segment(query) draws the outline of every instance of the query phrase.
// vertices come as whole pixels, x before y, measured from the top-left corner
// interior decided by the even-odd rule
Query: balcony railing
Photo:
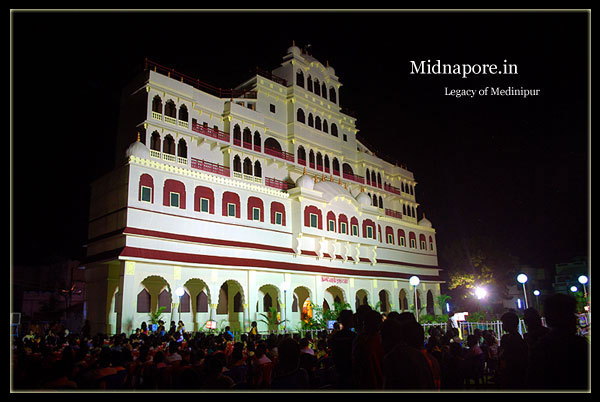
[[[384,190],[385,190],[392,193],[399,195],[401,195],[401,189],[388,184],[385,184],[384,186]]]
[[[192,157],[190,166],[195,169],[202,170],[211,173],[213,173],[229,177],[230,173],[229,167],[224,166],[210,162],[202,160],[197,159]]]
[[[267,186],[283,190],[287,190],[293,187],[294,187],[294,185],[290,183],[280,180],[274,178],[266,177],[265,176],[265,180],[264,184]]]
[[[306,166],[306,160],[304,159],[298,158],[297,163],[298,161],[298,164],[305,166]]]
[[[294,154],[279,150],[267,147],[264,147],[264,153],[268,155],[274,156],[285,160],[287,161],[294,162]]]
[[[145,70],[152,70],[156,72],[201,90],[212,94],[221,98],[256,98],[256,91],[251,91],[244,89],[223,89],[206,83],[178,72],[173,69],[161,65],[145,58]]]
[[[389,216],[399,219],[402,219],[402,214],[401,212],[385,208],[385,213],[388,217]]]
[[[343,174],[343,178],[363,184],[365,183],[364,177],[356,175],[350,173],[344,172]]]
[[[192,130],[198,133],[214,138],[227,142],[230,142],[230,134],[213,128],[196,123],[192,123]]]

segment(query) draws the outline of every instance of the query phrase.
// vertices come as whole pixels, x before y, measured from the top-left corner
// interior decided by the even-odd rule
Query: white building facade
[[[165,306],[164,322],[183,320],[188,330],[201,330],[209,319],[245,332],[253,321],[259,321],[259,330],[267,330],[260,317],[271,307],[277,308],[289,331],[300,328],[303,308],[309,302],[331,309],[335,302],[349,303],[354,311],[365,302],[384,312],[411,310],[415,293],[408,280],[413,274],[420,278],[417,303],[425,313],[442,314],[435,301],[441,290],[434,228],[425,217],[418,222],[414,174],[405,168],[382,160],[357,139],[356,119],[340,108],[340,82],[334,70],[292,45],[280,66],[271,72],[259,72],[233,91],[216,88],[148,61],[144,72],[124,90],[120,117],[115,170],[92,183],[86,275],[86,316],[95,331],[109,333],[132,332],[160,306]],[[177,288],[185,290],[182,298],[174,295]]]

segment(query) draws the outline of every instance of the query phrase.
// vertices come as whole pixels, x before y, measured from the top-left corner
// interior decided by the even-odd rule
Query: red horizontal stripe
[[[331,275],[381,277],[400,279],[408,279],[414,274],[408,274],[392,272],[363,270],[355,270],[340,268],[331,268],[317,265],[301,264],[268,260],[218,256],[185,253],[130,247],[125,247],[118,257],[125,257],[151,259],[165,261],[213,265],[245,267],[250,268],[263,268],[331,274]],[[439,276],[425,275],[419,275],[420,279],[424,281],[440,281]]]

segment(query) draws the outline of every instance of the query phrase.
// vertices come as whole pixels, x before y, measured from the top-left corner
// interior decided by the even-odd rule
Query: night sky
[[[469,12],[368,12],[225,12],[147,13],[21,12],[12,13],[12,145],[11,174],[13,265],[37,264],[58,258],[83,259],[87,235],[90,183],[112,169],[121,89],[143,65],[144,57],[216,86],[230,89],[248,79],[252,68],[275,69],[294,40],[298,46],[310,45],[312,56],[333,66],[342,84],[339,103],[357,113],[359,134],[374,150],[408,166],[417,181],[416,193],[420,219],[423,211],[437,230],[438,251],[452,239],[487,234],[520,258],[521,263],[547,268],[578,255],[588,255],[589,221],[588,195],[589,183],[588,29],[589,15],[584,12]],[[446,63],[501,64],[505,59],[518,65],[518,75],[479,75],[464,79],[456,76],[410,75],[409,61],[429,60]],[[487,86],[541,89],[538,97],[495,97],[455,98],[444,95],[444,88],[482,88]]]

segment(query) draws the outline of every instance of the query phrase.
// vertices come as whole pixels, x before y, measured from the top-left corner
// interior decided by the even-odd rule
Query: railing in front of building
[[[265,178],[264,184],[267,186],[282,190],[287,190],[294,187],[294,185],[290,183],[280,180],[274,178],[266,177]]]
[[[230,177],[230,171],[229,167],[224,166],[210,162],[198,159],[192,157],[190,166],[194,169],[202,170],[211,173],[213,173],[225,176]]]
[[[206,83],[199,80],[178,72],[173,69],[164,66],[149,60],[146,57],[145,62],[145,70],[153,70],[153,71],[191,86],[195,88],[209,93],[219,97],[220,98],[249,98],[256,99],[257,92],[244,89],[224,89]]]
[[[343,178],[363,184],[365,183],[365,181],[364,177],[345,172],[343,172]]]
[[[228,133],[196,123],[192,123],[192,130],[196,132],[207,136],[213,138],[226,142],[230,142],[230,137],[229,133]]]
[[[389,184],[384,184],[384,190],[399,195],[401,195],[401,189],[396,187]]]
[[[266,147],[265,145],[264,149],[264,153],[268,155],[277,157],[293,163],[295,161],[294,158],[294,154],[272,148]]]
[[[397,211],[385,208],[385,215],[399,219],[402,219],[402,213],[399,211]]]

